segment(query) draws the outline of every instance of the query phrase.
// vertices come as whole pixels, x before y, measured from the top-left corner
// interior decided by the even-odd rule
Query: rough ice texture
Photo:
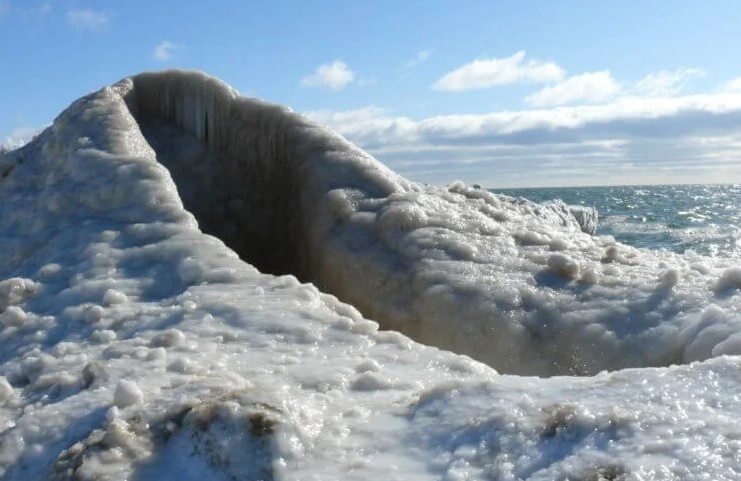
[[[590,234],[596,233],[598,221],[598,213],[595,207],[575,206],[571,204],[568,208],[569,212],[575,217],[583,232]]]
[[[141,389],[133,382],[121,378],[117,383],[113,401],[114,405],[119,408],[124,408],[131,405],[139,404],[143,402],[143,395]]]
[[[221,82],[198,73],[139,74],[77,101],[30,144],[0,156],[0,478],[7,479],[735,479],[741,469],[738,392],[741,387],[741,282],[738,267],[721,259],[640,250],[588,235],[591,217],[559,203],[543,206],[454,183],[445,188],[410,183],[332,132],[270,103],[243,98]],[[594,376],[545,378],[506,375],[467,357],[427,345],[467,354],[506,374],[595,374]]]

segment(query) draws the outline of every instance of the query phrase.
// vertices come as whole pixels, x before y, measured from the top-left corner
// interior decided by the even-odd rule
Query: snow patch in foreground
[[[719,259],[640,250],[585,234],[567,208],[543,206],[455,184],[445,188],[419,186],[400,177],[334,134],[276,106],[241,98],[222,83],[201,74],[172,72],[137,76],[78,100],[32,143],[0,157],[0,214],[0,279],[0,476],[4,479],[403,479],[734,479],[741,468],[739,430],[741,371],[740,350],[738,267]],[[365,314],[420,340],[474,355],[505,372],[548,374],[593,372],[621,367],[693,362],[686,365],[601,372],[591,377],[526,377],[503,375],[472,359],[417,343],[397,332],[384,330],[334,295],[351,302]],[[236,255],[262,268],[287,275],[265,275]]]

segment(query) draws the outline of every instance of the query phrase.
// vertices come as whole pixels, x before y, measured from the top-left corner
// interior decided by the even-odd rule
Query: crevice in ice
[[[291,171],[290,160],[270,138],[261,143],[255,136],[254,122],[258,121],[259,115],[242,120],[228,117],[229,111],[219,119],[215,112],[209,121],[209,111],[216,109],[214,96],[209,99],[206,92],[175,92],[169,83],[164,93],[154,86],[142,86],[149,80],[144,77],[137,80],[135,100],[129,99],[144,135],[157,154],[158,160],[168,168],[176,183],[185,207],[195,215],[202,231],[220,238],[243,258],[264,272],[278,274],[293,274],[306,279],[297,263],[297,243],[302,237],[299,232],[300,200]],[[211,131],[230,125],[229,137],[219,136]],[[198,86],[184,85],[184,89],[198,90]]]
[[[305,281],[320,281],[316,266],[320,261],[316,243],[333,221],[327,218],[326,192],[336,188],[361,189],[371,196],[384,197],[395,189],[391,171],[379,169],[380,164],[363,159],[366,155],[337,136],[332,136],[282,107],[239,97],[229,87],[213,78],[200,76],[195,80],[187,75],[142,74],[134,78],[134,88],[128,93],[126,100],[145,137],[157,154],[157,159],[169,169],[185,207],[195,215],[202,230],[220,238],[244,259],[265,273],[292,274]],[[334,150],[354,157],[352,164],[341,156],[333,155]]]
[[[176,183],[185,207],[196,217],[202,230],[221,239],[244,259],[255,266],[263,272],[275,274],[293,274],[305,281],[306,277],[299,267],[297,242],[301,242],[301,235],[296,230],[300,213],[297,197],[292,195],[284,189],[292,189],[292,180],[283,172],[268,172],[259,165],[253,164],[254,172],[241,172],[238,167],[209,150],[207,145],[208,133],[204,130],[204,142],[159,119],[144,119],[141,124],[142,131],[151,146],[155,149],[159,161],[168,168]],[[253,176],[263,180],[264,186],[252,180]],[[207,115],[204,115],[204,125],[208,125]]]
[[[348,271],[357,269],[348,265],[347,259],[359,257],[347,240],[338,241],[338,221],[350,207],[345,192],[356,192],[364,198],[383,199],[409,183],[342,138],[279,106],[241,97],[228,86],[213,78],[195,73],[173,72],[166,74],[141,74],[119,87],[144,136],[161,163],[170,171],[184,205],[196,218],[202,231],[220,238],[244,260],[266,273],[295,275],[302,282],[312,282],[322,289],[357,307],[366,315],[383,322],[384,314],[376,308],[383,299],[368,292],[367,286],[377,281],[346,282]]]

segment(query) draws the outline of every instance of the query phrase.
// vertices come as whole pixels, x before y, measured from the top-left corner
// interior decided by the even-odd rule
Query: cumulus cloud
[[[554,85],[545,88],[528,96],[525,100],[527,104],[537,107],[554,106],[576,103],[583,103],[602,102],[612,98],[620,92],[621,88],[620,84],[614,80],[609,71],[590,72],[572,76]]]
[[[404,174],[419,181],[444,183],[456,178],[487,185],[561,185],[650,182],[741,181],[741,93],[715,93],[711,94],[657,98],[621,97],[602,105],[586,105],[469,115],[444,115],[415,120],[402,116],[395,116],[377,106],[342,112],[323,111],[309,112],[308,116],[328,125]]]
[[[109,23],[109,18],[107,14],[103,12],[90,9],[72,9],[67,11],[67,21],[70,26],[78,30],[101,31],[108,27]]]
[[[522,50],[508,57],[502,58],[490,58],[478,59],[446,73],[433,84],[434,90],[449,91],[460,91],[489,88],[495,86],[525,82],[536,83],[543,83],[560,81],[564,77],[565,73],[563,69],[553,62],[546,62],[535,59],[525,60],[526,53]]]
[[[335,60],[334,62],[318,66],[314,72],[302,78],[301,83],[302,87],[314,87],[327,88],[331,90],[339,90],[347,86],[355,80],[355,73],[343,62],[339,60]]]
[[[155,48],[153,52],[153,56],[156,60],[161,61],[166,61],[172,58],[174,52],[178,47],[178,45],[172,42],[166,40],[159,43]]]
[[[686,85],[691,79],[704,76],[705,72],[702,69],[685,67],[673,70],[664,70],[648,74],[637,82],[631,92],[639,95],[653,97],[670,96],[678,94]]]

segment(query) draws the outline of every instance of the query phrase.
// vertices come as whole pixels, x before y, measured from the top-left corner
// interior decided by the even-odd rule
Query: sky
[[[286,105],[336,130],[400,173],[417,181],[444,185],[458,179],[488,187],[508,187],[741,182],[741,2],[735,1],[463,1],[409,0],[361,2],[339,0],[211,1],[0,0],[0,143],[14,145],[50,123],[73,100],[134,73],[172,68],[197,69],[221,78],[243,94]]]

